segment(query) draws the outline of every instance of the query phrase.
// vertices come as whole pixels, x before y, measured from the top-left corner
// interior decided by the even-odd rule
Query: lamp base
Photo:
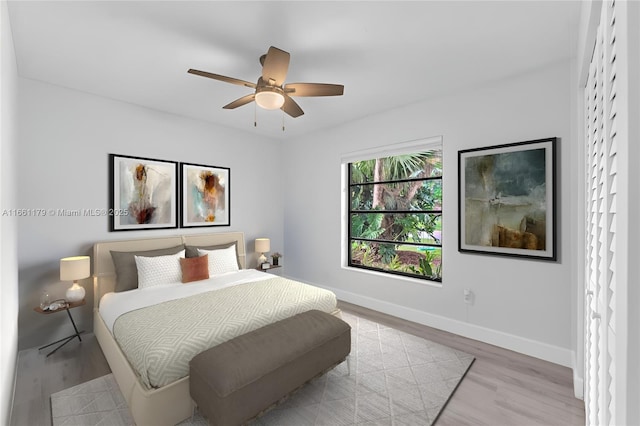
[[[267,259],[263,252],[259,257],[258,260],[258,266],[262,265],[262,264],[267,262]]]
[[[67,289],[66,294],[66,300],[69,302],[78,302],[84,299],[85,295],[85,289],[77,284],[75,281],[71,287]]]

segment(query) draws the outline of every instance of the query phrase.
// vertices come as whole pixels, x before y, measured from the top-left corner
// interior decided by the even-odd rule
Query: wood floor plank
[[[572,373],[570,369],[494,346],[414,323],[344,302],[338,302],[342,310],[362,317],[471,354],[477,358],[435,425],[440,426],[585,425],[584,402],[573,397]],[[35,348],[20,352],[18,357],[15,396],[11,420],[11,426],[51,426],[50,394],[107,374],[111,372],[95,337],[90,333],[83,336],[83,342],[73,341],[47,359],[45,351],[39,351]]]
[[[18,356],[15,395],[10,424],[17,426],[51,426],[51,418],[50,395],[59,391],[110,373],[108,364],[93,334],[82,334],[83,342],[72,341],[50,356],[46,356],[47,350],[40,351],[36,348],[21,351]]]

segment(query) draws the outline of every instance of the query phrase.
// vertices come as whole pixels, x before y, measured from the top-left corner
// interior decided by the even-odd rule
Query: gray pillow
[[[205,246],[193,246],[187,245],[186,248],[185,257],[188,258],[199,257],[198,249],[207,250],[212,250],[225,249],[235,245],[236,259],[238,264],[238,268],[242,269],[239,258],[237,252],[237,242],[234,242],[217,245]]]
[[[134,256],[142,256],[151,257],[175,254],[186,248],[183,244],[178,246],[162,249],[142,251],[120,252],[122,251],[110,251],[115,266],[116,276],[115,292],[119,292],[126,291],[138,288],[138,272]]]

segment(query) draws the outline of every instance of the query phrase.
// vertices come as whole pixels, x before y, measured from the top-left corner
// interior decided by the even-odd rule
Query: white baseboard
[[[577,358],[574,351],[572,358],[573,381],[574,389],[574,395],[576,398],[584,400],[584,381],[582,373],[584,368],[578,367]]]
[[[453,333],[461,336],[487,343],[567,367],[572,368],[572,351],[567,349],[480,326],[403,306],[354,293],[318,284],[311,284],[332,291],[333,291],[340,300],[428,326]]]
[[[574,395],[575,397],[579,399],[584,400],[584,383],[583,379],[576,374],[576,370],[574,368],[573,373]]]
[[[15,359],[13,375],[13,385],[11,391],[9,406],[7,411],[8,411],[5,415],[8,422],[7,424],[13,424],[12,419],[13,413],[13,409],[15,402],[15,398],[17,382],[18,368],[18,363],[19,351],[16,355]]]

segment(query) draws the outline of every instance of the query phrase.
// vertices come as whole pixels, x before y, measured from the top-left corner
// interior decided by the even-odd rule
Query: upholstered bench
[[[313,378],[343,361],[351,351],[351,328],[346,322],[332,315],[316,310],[311,310],[274,323],[228,341],[199,354],[190,361],[190,394],[198,409],[208,420],[210,424],[218,426],[233,426],[242,424],[259,414]]]

